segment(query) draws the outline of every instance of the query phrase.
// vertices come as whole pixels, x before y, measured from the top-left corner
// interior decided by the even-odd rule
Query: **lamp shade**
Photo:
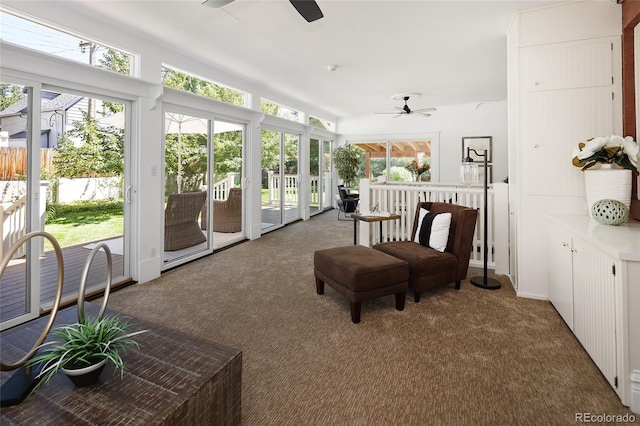
[[[478,165],[472,161],[466,161],[467,159],[460,164],[460,179],[463,184],[475,184],[479,183],[479,172]]]

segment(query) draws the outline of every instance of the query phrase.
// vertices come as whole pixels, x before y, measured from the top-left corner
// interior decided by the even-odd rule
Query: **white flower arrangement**
[[[573,165],[580,168],[584,171],[599,163],[604,164],[616,164],[625,169],[638,172],[638,166],[640,147],[636,141],[630,136],[624,138],[616,135],[605,137],[596,137],[580,143],[573,153],[572,160]]]

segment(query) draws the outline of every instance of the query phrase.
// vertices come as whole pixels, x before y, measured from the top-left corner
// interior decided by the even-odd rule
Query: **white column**
[[[494,251],[495,273],[500,274],[509,275],[509,268],[510,264],[509,255],[509,215],[508,184],[502,183],[493,183],[494,203],[493,209],[494,219],[494,242],[493,247]]]
[[[359,211],[369,210],[370,200],[370,179],[361,179],[359,186]],[[359,230],[358,228],[359,235],[358,244],[369,247],[370,245],[370,224],[367,222],[359,221]]]

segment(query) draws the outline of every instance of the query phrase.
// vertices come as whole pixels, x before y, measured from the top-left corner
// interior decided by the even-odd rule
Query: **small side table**
[[[354,220],[354,245],[357,245],[358,234],[357,231],[357,222],[360,221],[369,222],[367,223],[379,222],[380,226],[380,235],[382,238],[383,225],[383,221],[396,220],[402,216],[395,214],[391,214],[388,216],[375,216],[363,215],[352,213],[351,216]]]

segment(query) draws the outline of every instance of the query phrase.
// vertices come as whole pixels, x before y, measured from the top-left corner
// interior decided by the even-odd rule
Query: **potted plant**
[[[608,137],[600,137],[589,139],[585,143],[581,142],[572,154],[572,164],[580,168],[584,171],[592,167],[597,164],[616,164],[622,168],[638,172],[638,166],[640,147],[629,135],[625,138],[615,135]]]
[[[600,200],[609,199],[620,201],[628,210],[631,200],[632,172],[638,172],[638,165],[640,148],[630,135],[625,138],[615,135],[611,136],[593,138],[579,144],[572,154],[572,164],[584,171],[586,197],[588,214],[593,218],[592,206]]]
[[[344,181],[346,186],[352,186],[358,174],[358,170],[360,163],[361,150],[355,146],[350,144],[349,144],[335,148],[333,152],[333,158],[335,167],[338,174],[338,177]]]
[[[430,170],[430,165],[425,162],[420,166],[417,161],[417,160],[414,159],[409,163],[405,166],[405,169],[410,171],[413,175],[414,181],[416,181],[420,180],[421,175],[426,172]]]
[[[86,386],[97,381],[107,362],[113,364],[116,369],[120,369],[122,377],[125,367],[124,362],[121,356],[125,351],[132,347],[139,347],[138,343],[130,338],[148,331],[144,330],[128,333],[124,333],[131,324],[117,316],[106,315],[102,318],[96,317],[72,324],[58,327],[51,333],[57,338],[40,346],[44,351],[28,361],[28,365],[37,365],[41,368],[38,377],[39,381],[37,387],[48,382],[59,370],[63,371],[76,386]]]

